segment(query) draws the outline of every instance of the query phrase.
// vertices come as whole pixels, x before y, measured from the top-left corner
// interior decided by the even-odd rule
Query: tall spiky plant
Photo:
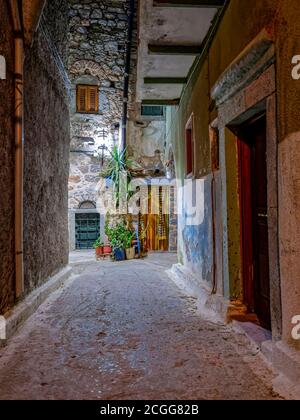
[[[123,192],[121,186],[124,179],[126,183],[125,187],[126,189],[126,200],[128,201],[132,195],[129,191],[129,185],[131,181],[132,177],[130,169],[132,162],[127,156],[127,150],[125,149],[120,151],[115,145],[110,152],[110,157],[105,167],[100,174],[100,176],[110,179],[113,184],[113,186],[116,203],[117,208],[119,208],[120,202],[120,194]]]

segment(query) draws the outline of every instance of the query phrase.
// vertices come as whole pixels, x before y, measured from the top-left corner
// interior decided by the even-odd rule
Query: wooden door
[[[244,299],[250,311],[255,312],[262,326],[271,329],[270,299],[269,249],[268,240],[268,213],[267,182],[266,117],[264,115],[248,123],[243,126],[240,132],[239,151],[240,173],[240,185],[242,240],[243,274],[244,280]]]
[[[80,214],[75,214],[75,227],[76,245],[76,249],[92,249],[93,245],[100,235],[100,216],[98,213],[92,214],[94,213]]]

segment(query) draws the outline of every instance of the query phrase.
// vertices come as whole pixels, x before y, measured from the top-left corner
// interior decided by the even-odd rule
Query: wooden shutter
[[[98,99],[99,93],[98,86],[78,85],[77,88],[77,112],[88,113],[97,113],[99,109],[99,97]]]
[[[87,108],[86,93],[86,87],[84,86],[77,86],[77,112],[86,112]]]
[[[88,112],[98,112],[99,105],[98,102],[98,87],[96,86],[89,86],[88,89]]]

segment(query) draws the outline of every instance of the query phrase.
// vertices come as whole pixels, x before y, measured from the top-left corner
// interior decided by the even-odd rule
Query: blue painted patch
[[[211,206],[211,196],[210,181],[205,183],[205,190],[204,192],[205,208],[204,222],[200,225],[196,226],[190,226],[186,224],[186,217],[183,218],[182,222],[182,226],[184,226],[183,233],[184,251],[188,264],[188,268],[194,273],[207,282],[211,283],[211,280],[213,261],[212,225]]]

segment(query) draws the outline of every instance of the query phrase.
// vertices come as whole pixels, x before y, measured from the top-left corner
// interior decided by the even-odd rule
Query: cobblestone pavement
[[[196,301],[184,295],[164,273],[174,260],[174,256],[158,254],[147,259],[121,263],[95,262],[84,263],[82,258],[73,259],[76,277],[48,299],[0,353],[0,399],[232,399],[275,399],[280,398],[271,388],[273,376],[255,349],[248,345],[244,336],[233,332],[230,327],[205,321],[196,313]]]

